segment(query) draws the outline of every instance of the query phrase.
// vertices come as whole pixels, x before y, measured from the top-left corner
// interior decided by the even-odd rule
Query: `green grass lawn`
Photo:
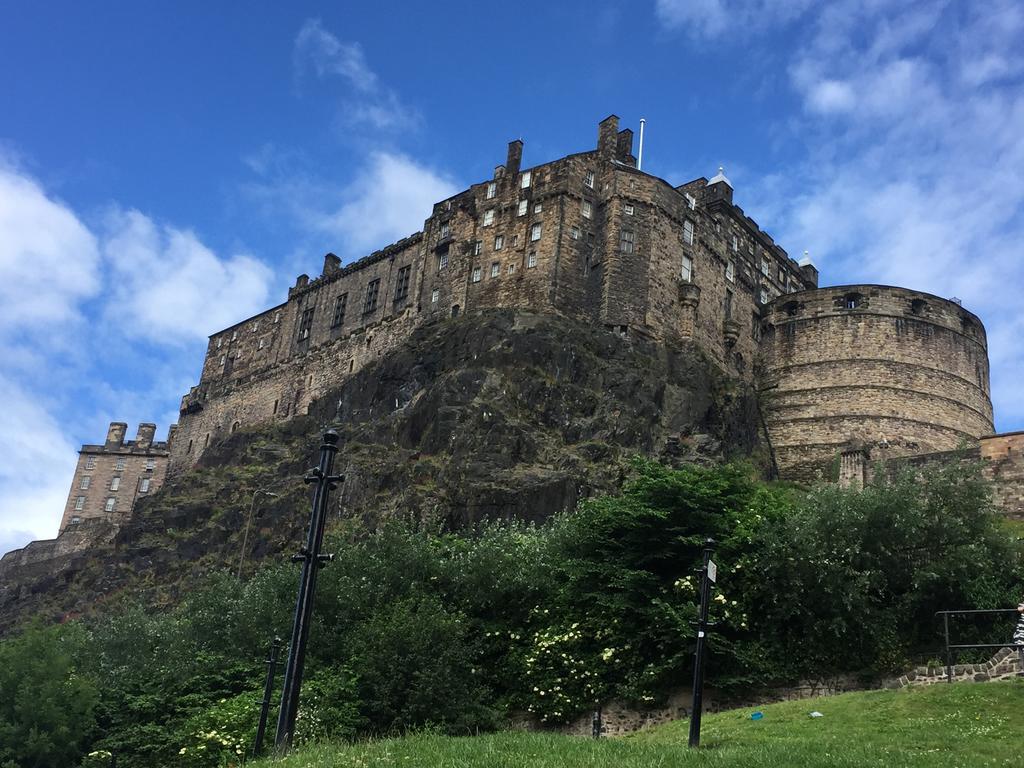
[[[285,759],[256,762],[262,768],[302,768],[418,766],[432,768],[651,768],[659,766],[707,766],[711,768],[788,768],[856,766],[974,768],[985,766],[1024,766],[1024,680],[999,683],[943,685],[897,691],[874,691],[763,706],[764,719],[751,721],[752,708],[705,716],[700,750],[687,749],[688,721],[680,721],[625,738],[595,740],[549,734],[509,732],[473,737],[416,736],[350,745],[322,745],[299,751]],[[811,719],[809,712],[818,710],[825,716]]]

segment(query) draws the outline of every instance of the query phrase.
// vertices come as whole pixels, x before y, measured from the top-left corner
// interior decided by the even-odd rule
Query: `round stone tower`
[[[872,460],[950,450],[993,433],[986,335],[979,318],[955,302],[904,288],[870,285],[849,285],[784,294],[766,306],[761,352],[760,386],[766,427],[782,478],[807,481],[825,476],[843,452],[862,451]]]

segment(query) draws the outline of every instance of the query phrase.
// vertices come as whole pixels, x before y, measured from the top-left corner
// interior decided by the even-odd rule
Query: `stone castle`
[[[733,188],[723,172],[677,186],[637,168],[631,129],[620,130],[617,116],[599,123],[596,148],[530,168],[521,167],[523,142],[514,140],[492,176],[435,205],[422,230],[349,265],[327,253],[319,277],[299,276],[286,301],[211,336],[199,382],[182,399],[179,420],[161,454],[172,474],[195,464],[209,447],[238,428],[293,417],[356,371],[400,345],[418,325],[498,308],[564,315],[627,337],[643,336],[669,344],[695,344],[728,375],[754,384],[760,393],[763,434],[779,476],[801,482],[820,478],[837,463],[844,482],[862,483],[872,461],[969,449],[989,460],[1008,506],[1024,513],[1022,494],[1024,434],[994,436],[985,328],[979,319],[955,301],[904,288],[873,285],[818,287],[818,271],[806,257],[798,263],[733,202]],[[84,515],[131,509],[115,499],[114,510],[99,508],[73,485],[62,529]],[[92,446],[84,446],[75,481],[80,487]]]

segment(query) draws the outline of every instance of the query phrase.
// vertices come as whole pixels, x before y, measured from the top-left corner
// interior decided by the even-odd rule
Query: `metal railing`
[[[946,674],[948,683],[953,683],[954,652],[958,650],[991,648],[995,649],[1010,648],[1016,649],[1019,655],[1021,672],[1024,673],[1024,646],[1012,641],[1005,643],[950,644],[949,616],[962,615],[997,614],[1009,613],[1014,614],[1018,613],[1018,609],[1014,608],[1006,609],[971,609],[938,611],[935,615],[943,618],[945,644]]]

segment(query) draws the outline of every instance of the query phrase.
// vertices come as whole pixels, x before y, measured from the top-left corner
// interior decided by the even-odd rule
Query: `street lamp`
[[[278,497],[278,494],[269,491],[265,489],[257,489],[253,494],[249,510],[240,553],[240,558],[237,577],[240,581],[242,574],[242,570],[246,552],[247,542],[250,527],[257,497],[263,495],[270,497]]]

